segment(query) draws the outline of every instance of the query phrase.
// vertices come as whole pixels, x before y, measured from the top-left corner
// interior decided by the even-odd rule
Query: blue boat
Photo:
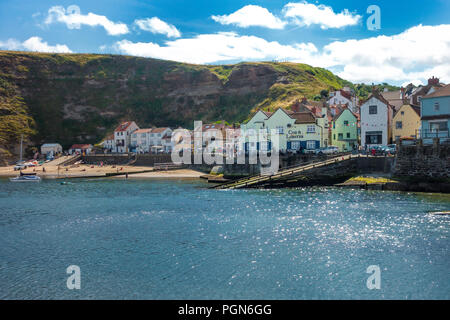
[[[41,180],[41,178],[34,173],[23,173],[21,171],[19,176],[14,178],[10,178],[10,181],[13,182],[40,182]]]

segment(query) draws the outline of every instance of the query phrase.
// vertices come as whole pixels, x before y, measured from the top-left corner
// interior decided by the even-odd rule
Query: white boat
[[[41,180],[41,178],[34,173],[29,173],[25,174],[21,172],[19,176],[14,178],[10,178],[10,181],[13,182],[40,182]]]

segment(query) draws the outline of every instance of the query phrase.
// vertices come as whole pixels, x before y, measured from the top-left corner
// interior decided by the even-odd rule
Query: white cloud
[[[329,68],[340,66],[345,69],[338,75],[350,81],[387,81],[402,82],[410,79],[425,80],[432,75],[439,76],[444,82],[450,82],[450,25],[428,26],[419,25],[411,28],[399,34],[391,36],[381,36],[358,40],[336,41],[325,46],[321,54],[311,58],[314,63]]]
[[[375,82],[389,82],[399,84],[413,80],[426,83],[427,79],[433,75],[440,78],[442,82],[450,83],[450,25],[430,26],[419,25],[394,36],[381,36],[358,40],[336,41],[330,43],[320,50],[311,43],[300,43],[287,45],[274,41],[270,41],[254,36],[247,36],[230,33],[204,34],[191,38],[184,38],[165,42],[163,46],[155,43],[134,42],[123,40],[115,43],[115,49],[119,52],[126,54],[172,60],[191,63],[210,63],[236,61],[286,60],[310,64],[316,66],[330,69],[335,72],[341,77],[349,81],[370,83]]]
[[[305,1],[297,3],[288,3],[283,9],[284,16],[287,18],[291,18],[294,23],[300,26],[320,25],[321,29],[337,28],[341,28],[358,24],[361,18],[361,16],[350,12],[346,9],[339,13],[335,13],[331,7],[323,5],[317,5],[308,3]]]
[[[284,59],[284,60],[305,58],[316,52],[317,48],[312,43],[293,45],[282,45],[275,41],[270,42],[258,37],[252,36],[242,36],[229,32],[228,33],[204,34],[198,36],[194,38],[180,39],[172,41],[167,41],[163,47],[155,43],[146,43],[140,42],[136,43],[126,40],[116,42],[115,47],[118,51],[125,54],[165,59],[198,64],[228,61],[259,60],[263,60]]]
[[[265,8],[255,5],[247,5],[233,13],[228,15],[224,15],[218,16],[213,15],[211,18],[217,22],[221,23],[223,25],[228,25],[232,24],[244,28],[252,26],[264,27],[272,29],[283,29],[286,23],[280,19],[275,16]]]
[[[45,23],[46,25],[56,22],[65,23],[69,29],[79,29],[83,25],[87,25],[92,27],[97,26],[102,26],[106,31],[110,35],[118,35],[127,34],[129,30],[126,24],[118,22],[116,23],[111,21],[106,17],[102,15],[98,15],[93,13],[89,13],[86,15],[81,14],[79,7],[75,6],[71,6],[66,10],[61,6],[54,6],[49,9],[47,19],[46,17]]]
[[[156,17],[152,17],[154,18],[141,19],[135,20],[135,24],[142,30],[151,32],[155,34],[164,34],[168,37],[172,37],[176,38],[181,37],[181,34],[177,28],[173,25],[167,23],[163,21]]]
[[[71,53],[72,51],[65,45],[57,44],[54,46],[50,45],[46,42],[42,40],[42,38],[34,36],[30,38],[23,42],[21,42],[15,39],[10,39],[5,42],[0,41],[0,48],[7,50],[18,50],[31,51],[41,52],[64,53]]]

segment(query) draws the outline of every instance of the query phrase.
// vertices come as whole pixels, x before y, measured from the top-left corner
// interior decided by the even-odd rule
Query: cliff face
[[[2,117],[4,113],[0,108],[0,145],[7,149],[9,144],[14,144],[26,125],[27,134],[35,144],[55,141],[67,146],[73,143],[90,142],[97,143],[116,126],[119,121],[129,119],[135,120],[141,127],[158,126],[178,126],[193,127],[193,120],[239,122],[245,120],[253,110],[259,107],[270,109],[280,106],[288,107],[295,99],[305,96],[311,98],[324,89],[340,88],[347,83],[326,70],[305,65],[288,63],[246,63],[224,66],[207,66],[183,64],[174,62],[134,57],[105,55],[22,53],[0,51],[0,102],[3,109],[14,110],[18,108],[14,106],[11,99],[23,101],[22,109],[18,111],[19,117],[23,116],[25,122],[20,126],[16,126],[13,133],[1,140],[5,133],[1,130],[10,119]]]

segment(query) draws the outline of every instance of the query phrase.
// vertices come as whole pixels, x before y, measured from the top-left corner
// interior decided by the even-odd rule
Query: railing
[[[270,181],[273,179],[278,179],[284,176],[288,176],[292,175],[296,173],[304,172],[305,170],[312,169],[343,161],[361,157],[361,154],[355,155],[347,154],[349,155],[340,156],[323,161],[314,162],[307,164],[301,165],[297,165],[290,167],[285,168],[277,173],[270,175],[265,175],[259,174],[236,180],[232,181],[219,185],[210,188],[217,189],[233,189],[243,187],[245,187],[266,181]]]
[[[422,138],[450,138],[450,130],[440,130],[422,129],[418,129],[420,130],[416,130],[416,136]]]

